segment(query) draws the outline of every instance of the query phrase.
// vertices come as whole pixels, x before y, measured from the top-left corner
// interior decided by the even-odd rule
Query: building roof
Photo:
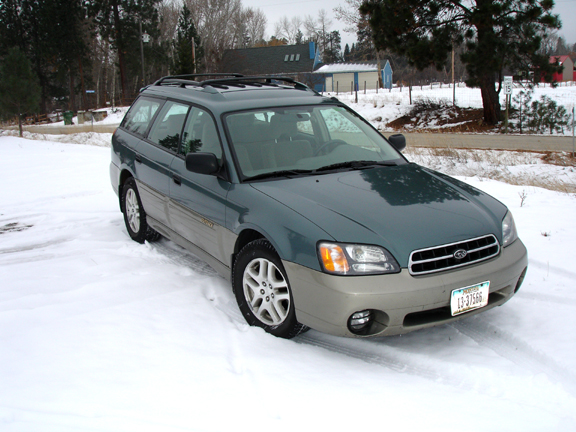
[[[313,73],[341,73],[364,72],[377,72],[377,63],[338,63],[334,64],[325,65],[321,67]]]
[[[305,72],[312,72],[315,60],[315,44],[312,42],[299,45],[285,45],[270,47],[266,47],[226,50],[218,68],[222,71],[238,73],[246,75],[260,75],[295,74]]]
[[[561,65],[568,59],[570,59],[570,56],[566,55],[556,55],[554,56],[550,56],[549,61],[551,64],[556,63],[557,60],[560,65]]]

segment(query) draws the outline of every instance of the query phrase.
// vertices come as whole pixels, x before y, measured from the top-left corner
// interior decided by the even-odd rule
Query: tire
[[[309,329],[297,321],[292,294],[287,276],[281,261],[270,242],[264,239],[258,239],[246,245],[238,254],[234,264],[232,278],[233,289],[239,308],[249,325],[260,327],[272,335],[283,338],[290,339]]]
[[[142,244],[146,241],[152,242],[160,239],[160,234],[148,226],[145,213],[138,192],[134,178],[130,177],[123,185],[121,199],[121,207],[124,217],[125,224],[130,237],[135,241]]]

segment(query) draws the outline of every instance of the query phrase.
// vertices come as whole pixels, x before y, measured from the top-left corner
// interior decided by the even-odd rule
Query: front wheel
[[[129,178],[124,184],[122,190],[121,208],[124,215],[125,225],[130,236],[135,242],[143,243],[146,241],[152,242],[160,239],[160,234],[148,226],[145,213],[139,196],[134,178]]]
[[[280,259],[271,244],[266,239],[259,239],[248,244],[239,252],[234,264],[232,279],[234,292],[240,309],[247,322],[253,326],[258,326],[274,336],[290,339],[309,329],[296,321],[294,304],[289,282]]]

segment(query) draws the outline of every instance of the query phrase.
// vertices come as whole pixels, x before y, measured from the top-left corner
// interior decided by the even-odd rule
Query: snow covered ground
[[[391,91],[379,89],[379,92],[367,90],[365,95],[363,90],[358,91],[358,103],[355,102],[355,96],[349,92],[329,93],[324,93],[329,96],[334,96],[351,107],[372,123],[377,129],[389,132],[392,129],[387,129],[386,124],[409,113],[413,105],[410,104],[410,96],[408,87],[394,87]],[[544,95],[556,101],[558,105],[563,105],[570,115],[576,104],[576,86],[574,82],[559,83],[555,89],[548,84],[541,84],[535,87],[532,100],[539,100]],[[412,103],[421,100],[451,105],[453,100],[453,89],[446,84],[429,86],[414,86],[412,90]],[[456,105],[462,108],[482,108],[482,101],[480,88],[469,88],[462,84],[456,86]],[[523,89],[520,83],[516,83],[513,89],[513,98]],[[505,108],[505,96],[503,90],[500,95],[501,106]],[[565,129],[564,135],[572,137],[572,130]],[[433,125],[427,125],[428,129],[433,129]],[[517,103],[512,104],[517,107]]]
[[[362,340],[337,338],[311,331],[293,340],[281,340],[246,325],[238,310],[229,285],[204,263],[169,241],[142,245],[129,240],[108,175],[110,148],[0,136],[0,430],[9,432],[150,431],[340,431],[355,430],[500,431],[576,431],[576,301],[574,259],[576,198],[572,195],[471,177],[461,179],[498,197],[513,211],[520,234],[529,251],[529,271],[521,291],[504,306],[453,324],[396,337]],[[77,141],[87,144],[103,142],[83,135]]]

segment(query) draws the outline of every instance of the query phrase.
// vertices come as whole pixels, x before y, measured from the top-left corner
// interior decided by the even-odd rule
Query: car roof
[[[236,76],[229,78],[214,79],[202,81],[195,81],[179,77],[164,77],[141,91],[143,95],[166,97],[201,105],[218,115],[228,112],[253,109],[300,105],[314,105],[337,102],[337,100],[323,96],[303,84],[286,77],[250,77]],[[188,75],[184,77],[193,77],[197,75]]]

